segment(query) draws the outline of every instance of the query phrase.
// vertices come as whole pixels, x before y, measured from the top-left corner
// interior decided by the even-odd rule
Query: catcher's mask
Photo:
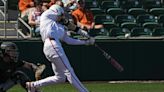
[[[12,61],[17,62],[18,61],[19,51],[18,53],[18,48],[16,44],[12,42],[3,42],[0,47],[1,47],[3,57],[4,56],[9,56],[9,57]]]

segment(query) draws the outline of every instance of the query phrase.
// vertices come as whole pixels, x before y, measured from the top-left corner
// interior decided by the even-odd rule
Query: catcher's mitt
[[[35,73],[35,78],[36,80],[40,80],[41,79],[41,75],[46,67],[45,64],[40,64],[42,65],[38,65],[38,66]]]

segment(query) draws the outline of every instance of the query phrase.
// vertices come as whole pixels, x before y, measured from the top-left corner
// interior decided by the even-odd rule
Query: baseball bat
[[[120,72],[124,71],[124,70],[123,66],[116,61],[113,57],[106,52],[100,47],[95,43],[95,45],[94,46],[100,50],[103,54],[104,57],[108,60],[111,65],[112,65]]]
[[[123,65],[121,65],[112,57],[110,56],[112,55],[110,55],[101,48],[95,43],[94,46],[100,50],[103,54],[104,56],[109,62],[110,63],[120,72],[121,72],[125,69],[121,66]],[[84,36],[89,39],[91,39],[91,37],[90,36],[85,34]],[[83,33],[82,31],[81,33]]]

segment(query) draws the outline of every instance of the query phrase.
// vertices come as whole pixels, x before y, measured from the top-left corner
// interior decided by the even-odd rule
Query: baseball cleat
[[[33,82],[26,82],[26,84],[27,92],[39,92],[41,91],[37,91],[37,90],[32,83]]]

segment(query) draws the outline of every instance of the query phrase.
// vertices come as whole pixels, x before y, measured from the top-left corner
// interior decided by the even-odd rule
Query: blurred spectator
[[[74,18],[74,23],[76,23],[79,27],[83,29],[90,30],[90,31],[95,29],[99,29],[103,28],[103,25],[101,24],[96,25],[98,24],[95,25],[94,18],[94,16],[91,11],[85,8],[85,1],[81,0],[78,0],[77,6],[78,4],[78,9],[77,9],[72,12],[73,20]]]
[[[64,7],[64,3],[60,0],[57,0],[55,4],[60,5],[58,6]]]
[[[68,12],[69,11],[72,10],[70,11],[77,9],[77,3],[76,2],[78,1],[74,0],[62,0],[63,4],[64,2],[64,6]]]
[[[28,17],[28,24],[32,26],[34,28],[33,32],[34,30],[33,34],[34,32],[35,36],[39,36],[40,32],[40,26],[39,28],[40,22],[40,17],[43,11],[42,8],[42,3],[38,2],[37,2],[35,6],[35,9],[32,11],[30,13]]]
[[[21,17],[27,16],[26,15],[28,11],[29,13],[29,9],[32,7],[34,7],[34,0],[19,0],[19,3],[18,4],[21,15]]]
[[[48,5],[49,7],[56,3],[57,0],[51,0]]]
[[[43,1],[42,4],[42,10],[45,11],[49,8],[49,7],[48,3]]]

